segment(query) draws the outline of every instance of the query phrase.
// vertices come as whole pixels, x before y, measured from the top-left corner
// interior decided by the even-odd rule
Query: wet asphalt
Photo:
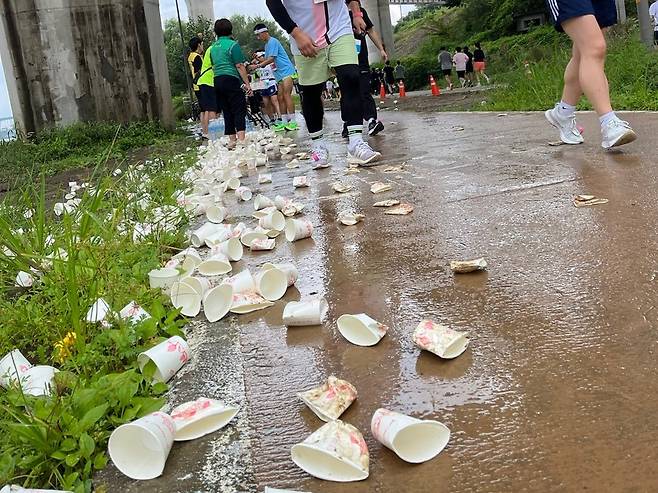
[[[195,357],[173,381],[170,403],[176,405],[203,395],[242,405],[240,416],[227,428],[203,439],[174,446],[163,478],[147,482],[131,482],[110,467],[96,481],[112,492],[260,492],[267,486],[319,493],[575,491],[635,492],[658,491],[656,396],[658,392],[657,228],[658,194],[656,164],[656,113],[625,114],[638,131],[640,141],[612,153],[600,150],[597,119],[591,113],[580,117],[588,144],[576,147],[547,145],[559,138],[540,114],[443,113],[427,114],[387,111],[380,115],[387,128],[370,142],[387,158],[381,165],[345,176],[344,150],[340,135],[330,134],[333,168],[312,172],[307,164],[294,171],[275,163],[273,185],[257,185],[257,172],[243,182],[272,198],[278,194],[299,199],[316,228],[312,239],[291,244],[279,237],[275,252],[246,255],[233,272],[270,261],[293,261],[300,269],[300,280],[274,308],[248,315],[232,315],[217,324],[193,321],[187,331]],[[331,374],[355,384],[359,397],[341,418],[362,430],[370,450],[370,479],[360,483],[340,484],[313,479],[292,463],[289,449],[323,424],[295,395],[321,383]],[[380,407],[445,423],[453,434],[441,455],[422,465],[406,464],[372,437],[369,424],[374,411]],[[470,333],[471,347],[455,361],[444,361],[415,347],[410,337],[419,320],[427,318]],[[345,313],[366,313],[391,328],[385,338],[373,348],[354,347],[339,335],[334,321]],[[284,303],[317,294],[327,297],[331,310],[324,326],[286,329],[280,321]],[[490,266],[485,273],[454,276],[448,262],[485,256]],[[395,198],[416,207],[410,216],[387,216],[372,203]],[[609,204],[576,209],[571,199],[581,193],[609,199]],[[364,222],[347,228],[336,221],[338,213],[346,209],[367,215]],[[237,206],[231,196],[226,201],[235,213],[230,221],[246,220],[253,211],[253,203]],[[292,178],[305,173],[312,179],[310,189],[293,191]],[[373,196],[369,186],[376,181],[391,182],[392,191]],[[355,186],[348,194],[334,194],[330,184],[339,180]],[[338,114],[329,113],[329,129],[338,130]],[[386,167],[402,165],[404,169],[388,172]]]

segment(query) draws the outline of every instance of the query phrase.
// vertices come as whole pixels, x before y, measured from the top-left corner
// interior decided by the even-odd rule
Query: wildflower
[[[55,349],[58,351],[57,360],[62,364],[71,354],[71,348],[74,346],[77,339],[77,336],[75,332],[68,332],[65,337],[54,345]]]

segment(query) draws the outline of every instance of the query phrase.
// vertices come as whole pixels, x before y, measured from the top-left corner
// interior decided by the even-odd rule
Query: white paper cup
[[[267,234],[263,232],[258,231],[254,229],[247,229],[242,232],[240,239],[244,246],[251,248],[252,241],[257,240],[267,240],[268,238]]]
[[[225,284],[232,286],[234,294],[243,293],[256,293],[256,285],[253,276],[249,270],[244,270],[239,273],[221,282]]]
[[[268,308],[274,305],[274,303],[263,298],[255,292],[251,292],[249,293],[234,293],[232,304],[230,311],[237,314],[245,314]]]
[[[232,229],[232,233],[231,237],[236,238],[240,238],[243,232],[248,229],[245,223],[244,222],[240,222]]]
[[[457,357],[463,353],[467,348],[469,344],[468,333],[456,331],[446,326],[438,324],[430,320],[422,320],[415,330],[412,337],[415,344],[421,349],[429,351],[444,359],[452,359]]]
[[[275,268],[285,272],[288,280],[288,287],[294,285],[297,281],[299,276],[297,267],[291,263],[267,263],[262,266],[262,270],[272,269]]]
[[[272,175],[270,174],[260,174],[258,178],[258,183],[261,184],[265,184],[272,183]]]
[[[369,474],[369,454],[363,435],[352,425],[336,420],[324,425],[306,439],[303,443],[292,446],[292,460],[300,468],[313,476],[323,480],[339,482],[348,482],[366,480]]]
[[[444,425],[438,421],[421,420],[398,413],[384,409],[379,409],[374,413],[371,423],[371,430],[374,437],[385,446],[393,451],[403,460],[410,463],[420,463],[425,462],[437,456],[446,446],[450,438],[450,430]]]
[[[207,220],[212,223],[222,223],[225,219],[227,215],[228,211],[225,207],[215,205],[207,207],[205,212]]]
[[[241,260],[244,253],[244,249],[242,244],[239,239],[235,238],[231,238],[213,247],[211,254],[221,253],[227,257],[231,261],[236,262]]]
[[[205,243],[208,248],[213,248],[218,245],[226,241],[231,238],[233,234],[233,230],[230,226],[226,225],[222,225],[223,227],[210,235],[205,239]]]
[[[171,258],[182,261],[180,264],[185,272],[191,272],[202,262],[202,258],[198,251],[195,248],[191,247],[180,252]]]
[[[114,431],[110,437],[108,444],[108,451],[113,463],[124,475],[137,480],[147,480],[157,478],[162,474],[174,440],[175,430],[174,420],[168,414],[157,412],[144,417],[133,422],[121,426]]]
[[[268,230],[272,230],[283,231],[286,226],[286,220],[282,213],[276,210],[269,215],[259,220],[259,224],[263,229]]]
[[[21,385],[24,393],[34,396],[46,396],[51,395],[54,384],[54,377],[58,370],[50,366],[38,365],[30,368],[24,375],[21,380]]]
[[[294,188],[302,188],[309,187],[309,181],[307,177],[308,176],[298,176],[293,178],[293,184]]]
[[[181,310],[182,314],[189,317],[196,317],[199,313],[201,309],[202,295],[198,293],[196,289],[191,285],[181,281],[178,281],[171,286],[170,293],[170,299],[174,307]]]
[[[15,284],[17,287],[28,288],[32,287],[34,284],[34,277],[29,273],[24,271],[20,271],[17,275],[15,280]]]
[[[149,284],[152,289],[168,289],[179,279],[180,275],[178,270],[170,268],[165,268],[161,269],[156,269],[149,272]]]
[[[239,178],[235,177],[226,180],[222,185],[222,189],[225,191],[238,189],[240,186],[240,182]]]
[[[212,255],[198,266],[198,272],[203,275],[210,276],[224,275],[232,271],[232,267],[228,258],[224,254],[217,252]]]
[[[281,210],[282,209],[288,204],[292,202],[291,200],[285,197],[278,195],[274,198],[274,203],[277,208],[277,209]]]
[[[171,413],[176,429],[174,441],[187,441],[197,439],[219,430],[224,427],[235,417],[239,410],[238,406],[229,406],[220,401],[206,398],[200,398],[195,401],[189,402],[181,405],[173,409]]]
[[[270,251],[275,249],[275,239],[255,239],[251,242],[250,249],[252,251]]]
[[[91,323],[95,323],[104,321],[111,313],[111,309],[107,302],[104,299],[100,298],[89,308],[85,318],[87,322]]]
[[[257,292],[267,300],[272,301],[276,301],[282,298],[285,294],[288,288],[287,276],[283,271],[276,269],[269,269],[265,270],[262,270],[254,277],[257,288]]]
[[[124,320],[128,319],[133,323],[138,323],[144,320],[151,318],[150,314],[144,310],[141,306],[134,301],[129,302],[119,313],[120,318]]]
[[[0,360],[0,386],[7,388],[12,382],[21,380],[32,366],[32,365],[22,353],[18,349],[14,349]]]
[[[203,305],[204,313],[208,321],[212,323],[219,321],[228,314],[233,304],[233,289],[231,285],[226,284],[222,284],[213,288],[205,293],[203,300]]]
[[[313,227],[312,223],[308,220],[302,219],[288,219],[286,222],[285,231],[286,237],[288,241],[292,242],[311,237],[313,232]]]
[[[212,287],[212,283],[208,278],[195,276],[188,276],[181,279],[180,282],[187,284],[193,288],[197,293],[203,297],[207,291],[209,291]]]
[[[283,322],[287,327],[300,326],[310,326],[322,324],[328,310],[328,304],[325,298],[317,298],[317,299],[306,301],[292,302],[288,303],[284,309],[283,316]]]
[[[266,208],[255,211],[252,217],[259,220],[264,218],[271,214],[271,213],[279,210],[276,207],[272,206],[270,207],[266,207]]]
[[[359,314],[357,315],[342,315],[337,321],[338,331],[351,343],[360,346],[375,346],[386,334],[388,327],[378,322],[365,314]]]
[[[255,197],[254,204],[254,210],[257,210],[256,211],[270,207],[275,207],[275,203],[270,199],[267,197],[263,195],[260,194]]]
[[[210,222],[206,222],[206,223],[196,230],[191,234],[191,242],[194,247],[200,247],[204,245],[207,238],[215,233],[224,229],[222,225],[218,225]]]
[[[330,376],[325,384],[297,395],[322,421],[329,422],[338,419],[349,407],[357,397],[357,392],[355,387],[347,381]]]
[[[244,186],[241,186],[235,190],[235,194],[237,198],[241,201],[247,201],[251,200],[252,196],[252,192],[249,188]]]
[[[450,264],[451,270],[455,273],[459,274],[470,273],[479,271],[487,269],[487,261],[483,258],[478,259],[465,261],[451,261]]]
[[[153,378],[153,382],[161,382],[166,383],[189,361],[191,354],[189,346],[185,340],[178,336],[174,336],[142,353],[138,357],[138,365],[141,372],[149,362],[153,362],[156,368]]]

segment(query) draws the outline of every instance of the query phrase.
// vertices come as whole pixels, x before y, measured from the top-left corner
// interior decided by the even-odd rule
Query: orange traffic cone
[[[440,90],[433,77],[434,76],[430,74],[430,81],[431,91],[433,96],[439,96],[440,94]]]
[[[386,90],[384,84],[385,83],[381,83],[380,88],[380,100],[384,101],[386,98]]]
[[[401,80],[399,83],[399,97],[402,98],[406,97],[406,91],[403,80],[402,82]]]

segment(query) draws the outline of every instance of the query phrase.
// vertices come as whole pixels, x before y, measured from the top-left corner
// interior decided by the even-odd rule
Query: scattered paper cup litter
[[[385,208],[392,207],[397,205],[401,205],[399,200],[391,199],[392,200],[388,200],[377,202],[372,206],[377,207],[381,207]]]
[[[352,190],[352,186],[349,185],[341,182],[337,182],[333,184],[332,185],[332,189],[337,193],[346,193]]]
[[[254,202],[254,210],[258,211],[264,209],[271,207],[275,207],[275,202],[264,195],[260,194],[255,197]]]
[[[453,272],[458,274],[462,274],[485,270],[488,264],[484,258],[474,259],[476,260],[462,261],[450,261],[450,267]]]
[[[360,431],[352,425],[336,420],[326,424],[312,434],[302,443],[292,446],[292,459],[295,464],[310,475],[327,481],[344,482],[360,481],[368,478],[369,472],[369,452],[365,441]]]
[[[406,215],[410,214],[414,211],[414,207],[410,204],[403,203],[397,206],[390,208],[384,212],[384,214],[391,215]]]
[[[259,231],[255,229],[245,229],[242,233],[240,239],[243,245],[251,248],[252,242],[255,240],[260,240],[264,241],[269,239],[266,233]]]
[[[296,215],[300,214],[303,210],[305,206],[301,204],[297,203],[291,201],[284,206],[281,210],[282,214],[287,217],[293,217]]]
[[[105,320],[111,315],[111,309],[107,302],[103,298],[99,298],[89,309],[86,315],[85,320],[90,323],[96,323],[101,322]]]
[[[169,381],[189,360],[191,355],[189,346],[185,340],[178,336],[174,336],[167,340],[138,355],[138,365],[142,373],[147,365],[151,363],[154,365],[153,381],[165,383]]]
[[[192,233],[190,239],[193,246],[198,248],[204,245],[207,238],[220,231],[224,229],[223,225],[207,222]]]
[[[328,304],[326,298],[317,298],[312,300],[295,302],[290,302],[285,306],[283,314],[283,322],[287,327],[321,325],[328,311]]]
[[[202,296],[195,287],[182,281],[178,281],[171,286],[170,293],[170,299],[173,305],[176,309],[180,309],[182,314],[188,317],[196,317],[200,312],[201,308]]]
[[[240,181],[238,177],[233,177],[228,179],[222,184],[222,188],[224,191],[233,190],[237,190],[240,186]]]
[[[231,238],[215,246],[211,251],[211,255],[219,253],[227,257],[231,261],[236,262],[241,260],[244,253],[244,249],[242,244],[240,240],[236,238]]]
[[[221,228],[217,230],[205,238],[205,245],[211,249],[233,237],[234,231],[230,225],[221,225]]]
[[[271,230],[284,231],[286,224],[286,220],[282,213],[277,210],[274,210],[267,216],[259,220],[260,227],[266,230]]]
[[[337,321],[338,331],[351,343],[360,346],[374,346],[387,334],[388,327],[378,322],[365,314],[359,314],[357,315],[342,315]]]
[[[261,184],[265,184],[272,183],[272,175],[270,174],[260,174],[258,178],[258,183]]]
[[[237,198],[241,201],[247,201],[251,200],[252,196],[252,193],[250,189],[244,186],[240,186],[235,190],[235,194]]]
[[[578,208],[599,205],[607,204],[610,200],[603,198],[599,198],[593,195],[577,195],[573,200],[574,206]]]
[[[373,194],[377,194],[392,190],[392,185],[386,183],[380,182],[375,182],[371,187],[371,191]]]
[[[438,324],[430,320],[422,320],[415,330],[412,337],[414,342],[420,349],[428,351],[444,359],[453,359],[464,353],[469,344],[468,333],[456,331],[446,326]]]
[[[346,226],[353,226],[362,221],[366,216],[362,214],[358,214],[344,211],[344,212],[339,213],[338,220],[340,223]]]
[[[198,266],[198,272],[203,275],[212,276],[224,275],[232,271],[232,267],[227,256],[222,253],[215,252]]]
[[[204,313],[208,321],[212,323],[219,321],[229,313],[233,303],[233,287],[227,284],[222,284],[213,288],[206,292],[203,298],[203,307]]]
[[[421,420],[395,412],[384,409],[379,409],[374,413],[371,423],[371,430],[374,437],[386,447],[393,451],[403,460],[410,463],[423,463],[436,457],[446,446],[450,438],[450,430],[443,424],[437,421]]]
[[[13,382],[20,382],[28,371],[33,366],[22,353],[19,349],[14,349],[3,357],[0,361],[0,386],[7,388]]]
[[[34,396],[46,396],[51,395],[54,384],[54,377],[58,370],[51,366],[41,365],[30,367],[21,379],[21,386],[24,393]]]
[[[141,480],[147,480],[157,478],[162,474],[173,443],[176,429],[173,418],[167,414],[161,412],[157,412],[119,427],[111,435],[108,444],[108,452],[113,463],[122,473],[132,479]]]
[[[267,263],[262,266],[262,270],[273,269],[278,269],[282,271],[286,274],[288,282],[288,287],[292,286],[298,281],[299,275],[297,267],[291,263]]]
[[[196,267],[202,262],[202,258],[198,251],[195,248],[191,247],[180,252],[172,257],[174,259],[180,261],[180,265],[185,272],[193,272]]]
[[[180,282],[184,283],[192,287],[199,295],[203,296],[212,286],[210,279],[204,277],[194,276],[188,276],[181,279]]]
[[[274,305],[274,303],[263,298],[254,292],[249,293],[242,293],[234,294],[232,304],[230,311],[237,314],[245,314],[268,308]]]
[[[228,212],[226,208],[219,206],[214,205],[206,208],[206,217],[209,222],[214,223],[222,223],[226,218]]]
[[[171,416],[174,422],[175,428],[174,441],[187,441],[197,439],[219,430],[224,427],[235,417],[239,410],[237,406],[229,406],[220,401],[206,398],[200,398],[194,401],[183,404],[175,408],[171,412]]]
[[[255,281],[253,276],[249,270],[244,270],[239,273],[221,282],[225,284],[232,286],[234,294],[243,293],[256,293],[256,286]]]
[[[293,178],[293,184],[294,188],[304,188],[309,187],[309,181],[307,176],[298,176]]]
[[[180,275],[179,271],[175,269],[169,268],[164,268],[162,269],[156,269],[149,272],[149,284],[152,289],[168,289],[179,279]]]
[[[313,226],[309,220],[303,219],[288,219],[286,222],[285,233],[288,241],[292,242],[312,237],[313,230]]]
[[[15,280],[15,284],[17,287],[28,288],[32,287],[34,284],[34,277],[29,273],[24,271],[20,271],[17,275]]]
[[[357,392],[355,387],[347,381],[339,379],[334,376],[330,376],[325,384],[320,386],[298,394],[298,396],[320,419],[326,422],[337,420],[349,407],[357,397]]]
[[[273,212],[279,210],[274,206],[271,206],[255,211],[252,217],[259,220],[269,215]]]
[[[144,320],[151,318],[151,315],[138,304],[134,301],[130,301],[119,313],[119,315],[122,320],[129,320],[133,323],[139,323]]]
[[[282,298],[285,294],[288,288],[288,279],[286,273],[278,269],[274,268],[275,269],[269,269],[261,270],[254,278],[258,293],[267,300],[272,301],[276,301]]]
[[[258,238],[260,239],[255,239],[251,242],[250,247],[250,251],[270,251],[275,249],[275,239],[262,239]]]

